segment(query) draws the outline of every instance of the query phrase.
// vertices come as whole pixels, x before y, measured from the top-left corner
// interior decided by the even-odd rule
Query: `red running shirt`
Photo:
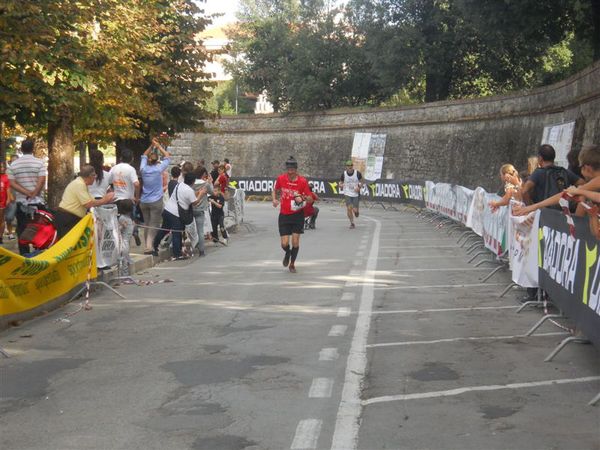
[[[284,215],[288,215],[297,213],[303,209],[306,204],[304,201],[299,206],[295,202],[294,197],[298,195],[304,195],[309,196],[311,193],[307,180],[303,177],[299,176],[293,181],[290,180],[287,173],[284,173],[277,178],[274,188],[274,190],[281,190],[280,201],[280,212]]]

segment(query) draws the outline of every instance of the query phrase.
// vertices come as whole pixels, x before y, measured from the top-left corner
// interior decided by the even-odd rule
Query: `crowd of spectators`
[[[81,165],[78,176],[69,183],[63,193],[57,210],[50,211],[46,204],[45,191],[47,172],[45,160],[33,156],[35,141],[28,139],[22,142],[21,149],[22,157],[12,159],[10,166],[0,161],[0,244],[3,244],[4,230],[8,230],[7,239],[14,239],[20,236],[37,209],[52,212],[58,240],[67,234],[91,208],[112,204],[116,209],[122,247],[118,265],[127,267],[130,262],[129,245],[131,238],[138,240],[137,229],[143,229],[143,238],[136,245],[143,245],[143,253],[156,255],[164,238],[169,235],[174,259],[186,259],[182,247],[186,225],[180,215],[191,214],[198,238],[194,249],[201,256],[205,256],[205,240],[228,245],[228,236],[224,221],[232,165],[227,158],[223,164],[216,160],[212,162],[213,170],[210,175],[202,159],[195,165],[186,161],[171,167],[172,157],[158,138],[154,138],[142,156],[138,171],[133,165],[133,153],[127,149],[121,150],[118,164],[110,168],[105,165],[103,152],[94,149],[90,150],[89,163]],[[20,255],[32,255],[36,252],[28,245],[19,243]],[[17,223],[15,237],[11,223],[15,218]]]

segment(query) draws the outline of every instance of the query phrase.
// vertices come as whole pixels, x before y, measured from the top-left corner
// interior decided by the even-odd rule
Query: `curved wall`
[[[388,178],[409,179],[426,179],[494,190],[499,187],[497,172],[501,164],[510,162],[523,169],[528,156],[534,153],[541,140],[544,126],[576,120],[574,146],[600,142],[600,62],[562,82],[542,88],[508,95],[469,100],[439,102],[393,109],[368,109],[311,113],[236,116],[205,123],[209,131],[205,133],[184,133],[173,144],[172,150],[179,157],[194,161],[203,158],[207,161],[228,157],[234,166],[234,176],[274,176],[281,172],[284,162],[290,154],[300,161],[300,171],[305,175],[317,177],[337,177],[343,169],[343,162],[350,157],[354,132],[374,132],[387,134],[383,172]]]

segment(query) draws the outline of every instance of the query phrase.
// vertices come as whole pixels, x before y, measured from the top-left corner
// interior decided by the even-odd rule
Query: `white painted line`
[[[562,384],[583,383],[596,381],[600,381],[600,376],[585,377],[569,379],[560,379],[499,385],[476,386],[460,388],[443,391],[437,391],[409,394],[405,394],[377,397],[365,400],[361,403],[364,406],[372,404],[396,401],[419,399],[435,398],[460,395],[465,393],[487,391],[493,391],[509,389],[513,389],[530,388],[542,386],[550,386]]]
[[[493,270],[489,267],[477,267],[455,268],[433,268],[411,269],[403,269],[399,268],[395,269],[395,272],[401,272],[399,273],[408,272],[418,272],[449,271],[489,271]]]
[[[309,392],[309,398],[330,398],[332,394],[333,384],[333,378],[314,378],[311,385]]]
[[[445,255],[441,257],[440,255],[411,255],[407,256],[401,256],[401,260],[408,259],[438,259],[444,258],[442,259],[455,258],[460,258],[464,260],[469,255]],[[398,259],[398,257],[390,256],[379,256],[378,258],[379,260],[388,259]]]
[[[353,292],[344,292],[341,298],[342,301],[351,301],[355,300],[356,296],[357,295]]]
[[[373,314],[402,314],[421,313],[444,312],[472,311],[485,310],[493,310],[516,309],[521,307],[516,305],[514,306],[492,306],[470,307],[447,308],[431,309],[422,309],[402,310],[380,311],[373,311]]]
[[[352,450],[357,448],[359,421],[362,409],[360,396],[362,383],[366,374],[367,362],[367,351],[366,347],[370,326],[372,308],[374,297],[374,276],[377,265],[377,259],[379,252],[379,240],[381,229],[381,221],[367,217],[365,218],[375,223],[375,227],[364,276],[365,281],[363,285],[361,299],[354,333],[345,371],[344,385],[338,410],[331,448],[337,450]]]
[[[548,333],[537,333],[531,336],[519,335],[496,336],[482,337],[462,337],[420,341],[408,341],[384,343],[372,344],[366,346],[369,348],[375,348],[401,346],[425,345],[445,343],[466,341],[501,340],[506,340],[518,338],[553,336],[566,335],[570,333],[566,332],[550,332]]]
[[[339,353],[337,348],[324,348],[320,351],[319,356],[319,361],[330,361],[337,360],[339,357]]]
[[[344,336],[347,330],[347,325],[333,325],[327,335],[331,337]]]
[[[322,420],[314,419],[307,419],[300,421],[296,429],[296,432],[291,447],[292,450],[309,449],[314,449],[316,448],[322,425]]]
[[[359,251],[356,253],[356,257],[364,257],[364,251]]]
[[[452,241],[452,237],[445,237],[447,238],[440,237],[438,240],[432,237],[430,238],[392,238],[382,239],[380,240],[385,242],[392,241],[394,242],[399,241],[416,241],[414,242],[423,241],[436,241],[445,242]],[[400,235],[404,235],[402,232]],[[417,234],[421,236],[421,233]]]
[[[380,289],[428,289],[445,288],[443,289],[458,288],[486,287],[499,286],[506,286],[506,283],[477,283],[475,284],[470,284],[448,285],[418,285],[400,286],[377,288]]]
[[[349,276],[353,277],[357,277],[361,275],[361,272],[362,271],[353,269],[349,272]]]
[[[351,314],[351,309],[346,307],[340,307],[339,309],[338,307],[337,317],[349,317]]]
[[[457,249],[460,247],[456,245],[430,245],[432,246],[423,245],[421,246],[381,246],[380,248],[383,250],[387,250],[392,249],[396,250],[401,249],[401,250],[408,249],[437,249],[448,248]]]

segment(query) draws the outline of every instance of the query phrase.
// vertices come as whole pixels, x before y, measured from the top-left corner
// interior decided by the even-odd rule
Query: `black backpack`
[[[544,196],[543,200],[553,196],[556,194],[561,192],[565,189],[570,186],[569,178],[567,169],[559,166],[550,166],[543,169],[545,172],[545,177]],[[562,209],[558,204],[552,207],[556,209]]]

